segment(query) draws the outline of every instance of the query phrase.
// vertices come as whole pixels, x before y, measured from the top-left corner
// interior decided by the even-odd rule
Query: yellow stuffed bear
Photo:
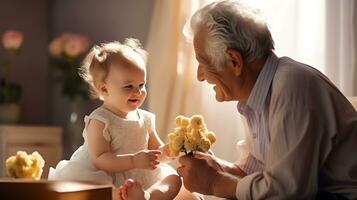
[[[212,144],[216,141],[216,137],[214,133],[207,130],[206,125],[204,121],[203,116],[199,115],[194,115],[190,118],[180,115],[175,118],[175,128],[173,133],[168,133],[168,139],[169,149],[173,157],[174,156],[178,156],[180,152],[184,152],[186,154],[190,154],[196,151],[207,152],[210,148]]]
[[[6,161],[6,167],[8,175],[14,178],[23,178],[28,179],[39,180],[42,174],[43,169],[45,162],[41,155],[36,151],[29,155],[26,152],[22,151],[18,151],[16,155],[14,156],[9,157]]]

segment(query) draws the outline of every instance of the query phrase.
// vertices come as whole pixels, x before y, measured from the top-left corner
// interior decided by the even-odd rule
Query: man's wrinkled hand
[[[224,172],[223,166],[223,162],[222,164],[219,159],[212,154],[210,153],[197,152],[194,154],[194,158],[200,159],[202,160],[206,160],[207,164],[212,167],[218,171]]]
[[[177,168],[177,171],[180,176],[183,177],[183,182],[185,186],[189,191],[209,195],[213,195],[213,190],[214,184],[217,178],[220,174],[221,170],[211,166],[205,159],[201,159],[195,158],[191,156],[183,156],[179,158],[179,162],[181,166]]]

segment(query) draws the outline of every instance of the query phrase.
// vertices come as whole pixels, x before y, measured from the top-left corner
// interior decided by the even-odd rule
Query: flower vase
[[[5,104],[0,104],[0,124],[15,124],[19,122],[21,114],[21,109],[19,104],[15,103],[7,103]]]
[[[69,102],[69,110],[65,127],[64,144],[65,148],[64,153],[66,158],[69,158],[71,154],[83,144],[83,140],[82,133],[84,126],[84,115],[85,117],[83,106],[83,102],[79,99],[74,99]]]

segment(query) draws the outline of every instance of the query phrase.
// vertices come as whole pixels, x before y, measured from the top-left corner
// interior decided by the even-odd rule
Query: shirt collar
[[[271,85],[273,79],[279,62],[279,58],[274,54],[276,53],[271,53],[271,54],[267,59],[258,77],[250,94],[246,103],[244,102],[238,102],[237,108],[240,113],[244,115],[247,112],[246,107],[248,107],[253,110],[257,112],[261,112],[264,107],[265,102],[268,95],[269,89]]]

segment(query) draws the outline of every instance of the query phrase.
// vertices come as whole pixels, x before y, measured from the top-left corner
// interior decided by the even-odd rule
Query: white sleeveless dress
[[[111,144],[113,152],[116,154],[123,154],[134,153],[148,148],[149,131],[155,131],[155,115],[145,110],[137,109],[139,120],[128,120],[119,117],[110,111],[103,107],[99,107],[88,116],[85,117],[85,127],[83,131],[84,144],[75,151],[70,159],[71,160],[63,160],[59,162],[55,169],[50,167],[48,178],[50,180],[94,180],[113,184],[116,186],[121,186],[126,179],[131,178],[141,183],[145,189],[164,177],[172,174],[176,174],[176,171],[166,164],[160,164],[155,170],[135,169],[118,173],[108,173],[102,170],[97,169],[92,162],[89,156],[88,149],[86,128],[90,119],[95,119],[104,123],[105,127],[103,131],[103,138]]]

